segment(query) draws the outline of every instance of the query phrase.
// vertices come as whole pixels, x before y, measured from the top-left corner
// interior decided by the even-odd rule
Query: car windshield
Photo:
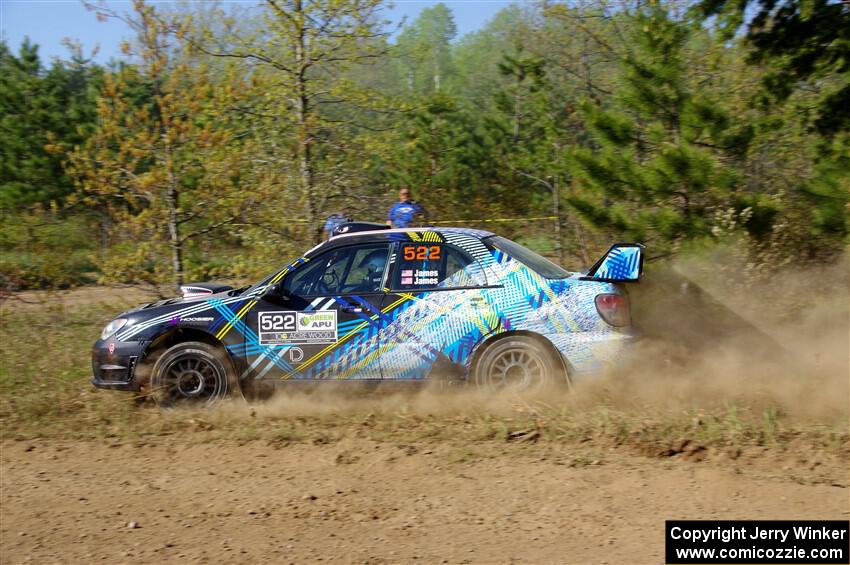
[[[492,236],[485,239],[485,241],[497,249],[504,252],[547,279],[562,279],[572,275],[568,272],[561,267],[536,253],[513,241],[500,236]]]
[[[291,262],[282,266],[277,270],[268,275],[256,283],[247,288],[246,293],[249,294],[264,286],[268,285],[271,280],[282,270],[287,268],[286,265],[291,265]],[[328,242],[323,241],[306,252],[302,257],[310,256],[315,251]]]
[[[253,292],[262,287],[267,286],[274,277],[287,267],[285,265],[268,275],[253,285],[246,289],[245,294],[249,295]],[[268,289],[264,289],[263,293],[264,291]]]

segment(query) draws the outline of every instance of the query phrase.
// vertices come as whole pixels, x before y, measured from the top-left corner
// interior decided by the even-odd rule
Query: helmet
[[[370,273],[383,272],[386,263],[387,255],[386,250],[375,250],[364,257],[358,265],[358,268],[366,267]]]

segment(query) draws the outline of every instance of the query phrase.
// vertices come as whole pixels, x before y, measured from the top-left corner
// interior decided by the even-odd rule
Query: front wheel
[[[519,336],[503,338],[485,349],[477,360],[473,369],[473,380],[477,385],[499,390],[522,391],[534,391],[546,388],[554,384],[566,382],[564,370],[552,352],[537,340],[527,336]]]
[[[158,358],[153,368],[150,381],[151,397],[161,405],[169,407],[183,405],[209,406],[221,400],[228,394],[239,388],[230,362],[219,348],[203,342],[184,342],[171,347]]]

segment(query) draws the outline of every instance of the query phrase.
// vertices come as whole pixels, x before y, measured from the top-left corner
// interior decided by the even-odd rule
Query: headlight
[[[101,334],[101,340],[104,340],[115,334],[117,332],[128,323],[128,319],[122,318],[117,319],[113,320],[106,325]]]

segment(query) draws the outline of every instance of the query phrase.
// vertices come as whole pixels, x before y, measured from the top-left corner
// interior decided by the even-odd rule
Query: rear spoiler
[[[616,243],[595,263],[587,273],[582,276],[580,280],[592,280],[602,282],[638,282],[643,270],[644,246],[638,243]]]

